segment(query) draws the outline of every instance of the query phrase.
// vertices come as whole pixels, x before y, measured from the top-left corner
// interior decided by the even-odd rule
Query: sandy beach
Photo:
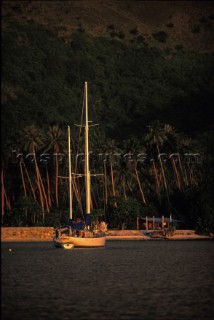
[[[214,238],[212,235],[209,236],[197,234],[194,230],[176,230],[173,236],[165,238],[151,238],[150,235],[151,230],[145,231],[147,230],[108,230],[106,237],[107,237],[107,241],[114,240],[141,240],[148,241],[165,240],[169,241],[174,240],[213,240]],[[1,227],[1,242],[25,242],[52,241],[54,233],[54,227]]]

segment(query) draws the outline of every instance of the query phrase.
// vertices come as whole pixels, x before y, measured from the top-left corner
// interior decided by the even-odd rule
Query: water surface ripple
[[[214,241],[107,241],[106,248],[76,248],[72,250],[55,249],[52,243],[48,242],[32,243],[2,243],[2,281],[1,314],[3,320],[29,320],[33,319],[46,320],[142,320],[191,320],[214,319]]]

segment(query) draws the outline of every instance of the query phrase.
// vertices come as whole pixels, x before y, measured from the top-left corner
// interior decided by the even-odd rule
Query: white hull
[[[72,242],[73,243],[75,247],[104,247],[106,243],[106,237],[104,236],[100,237],[82,237],[84,238],[78,237],[70,237]]]
[[[67,249],[66,246],[74,244],[74,247],[104,247],[106,244],[106,236],[96,237],[82,237],[66,236],[68,237],[55,238],[53,239],[54,243],[54,246],[58,248],[62,248]]]

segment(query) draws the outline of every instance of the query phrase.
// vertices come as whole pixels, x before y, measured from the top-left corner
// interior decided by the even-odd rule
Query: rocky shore
[[[52,241],[54,233],[54,227],[1,227],[1,242],[16,242],[21,241],[25,242],[32,241]],[[142,230],[108,230],[107,236],[107,240],[153,240],[151,241],[163,239],[159,238],[151,238],[150,231]],[[213,235],[208,236],[202,235],[197,234],[194,230],[176,230],[173,236],[166,239],[169,240],[209,240],[214,239]]]

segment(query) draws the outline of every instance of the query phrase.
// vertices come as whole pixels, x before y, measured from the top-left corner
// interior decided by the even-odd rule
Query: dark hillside
[[[206,1],[109,1],[3,1],[2,8],[2,142],[2,210],[3,224],[52,224],[66,214],[68,206],[67,185],[58,180],[58,175],[66,175],[66,166],[58,166],[56,159],[47,167],[39,157],[46,151],[56,154],[60,151],[67,155],[67,125],[71,126],[73,150],[77,150],[77,133],[74,124],[79,123],[81,114],[84,82],[88,81],[89,93],[90,118],[101,125],[91,133],[91,149],[112,154],[117,152],[137,154],[142,151],[150,157],[145,163],[132,159],[131,164],[124,161],[108,163],[105,169],[107,195],[104,203],[93,195],[94,208],[105,205],[114,228],[124,222],[123,214],[128,212],[127,219],[129,227],[133,227],[134,215],[129,221],[130,208],[141,215],[173,211],[176,216],[183,219],[188,227],[197,227],[204,233],[214,229],[213,218],[213,93],[214,56],[213,49],[213,4]],[[183,158],[175,161],[170,157],[162,163],[159,157],[160,151],[168,154],[181,153]],[[200,161],[192,162],[184,158],[189,153],[200,154]],[[24,161],[29,153],[38,157],[38,167],[32,162]],[[102,181],[96,185],[96,192],[101,192]],[[117,191],[113,191],[113,180]]]
[[[143,41],[150,46],[165,49],[175,50],[176,46],[182,46],[186,49],[201,51],[213,51],[213,44],[214,10],[212,1],[118,1],[110,0],[54,1],[3,1],[2,10],[3,21],[2,26],[4,29],[9,27],[8,21],[18,21],[23,24],[33,21],[50,29],[58,36],[63,38],[66,43],[70,43],[72,33],[78,31],[84,32],[93,36],[102,36],[110,38],[115,38],[127,42],[134,42]]]
[[[147,125],[152,121],[158,119],[162,122],[171,124],[180,130],[191,135],[204,131],[212,126],[212,108],[213,92],[212,88],[213,70],[213,53],[204,53],[188,52],[183,50],[175,52],[170,60],[166,59],[163,52],[159,49],[142,46],[129,45],[113,39],[103,38],[94,38],[78,32],[73,35],[71,45],[67,46],[64,42],[47,29],[33,22],[26,25],[13,22],[10,27],[15,29],[4,31],[2,38],[2,63],[3,125],[4,141],[12,138],[13,132],[18,132],[27,125],[29,121],[45,129],[52,123],[58,123],[63,126],[75,123],[80,115],[81,94],[84,81],[88,79],[89,85],[90,102],[96,112],[97,119],[105,129],[106,136],[113,138],[125,139],[131,134],[142,136]]]

